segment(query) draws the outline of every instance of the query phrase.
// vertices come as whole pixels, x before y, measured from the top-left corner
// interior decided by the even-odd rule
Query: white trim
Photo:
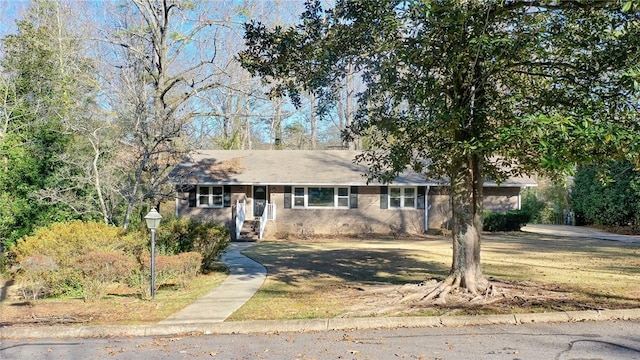
[[[251,191],[250,195],[251,201],[251,215],[255,218],[256,218],[255,213],[256,200],[255,195],[255,188],[258,187],[264,187],[265,189],[265,207],[264,211],[267,211],[267,205],[269,202],[269,198],[270,194],[268,185],[253,184],[251,187],[250,191]]]
[[[418,194],[417,187],[409,186],[389,186],[387,195],[388,197],[388,209],[416,209],[419,207],[417,206]],[[401,191],[399,196],[400,202],[400,206],[392,206],[391,198],[392,200],[391,194],[393,189],[397,189]],[[405,206],[405,201],[408,197],[404,194],[406,189],[413,189],[413,206]]]
[[[430,186],[426,186],[425,188],[424,203],[424,222],[423,227],[424,225],[423,231],[426,232],[429,230],[429,211],[431,206],[429,203],[429,196]]]
[[[351,204],[350,205],[350,200],[351,190],[349,186],[328,186],[315,185],[311,186],[292,186],[291,197],[291,209],[305,209],[349,209]],[[333,206],[309,206],[309,188],[322,188],[333,189]],[[339,189],[347,189],[347,194],[343,196],[339,196]],[[343,206],[339,206],[339,199],[347,199],[347,204]],[[296,205],[296,199],[303,199],[304,206]],[[304,195],[296,195],[296,189],[304,189]]]
[[[203,208],[224,208],[224,185],[198,185],[196,189],[196,207]],[[206,196],[208,197],[207,204],[201,204],[201,197]],[[219,195],[214,195],[213,188],[220,188],[221,192]],[[207,188],[208,194],[205,195],[201,194],[201,188]],[[214,198],[220,197],[220,205],[214,204]]]

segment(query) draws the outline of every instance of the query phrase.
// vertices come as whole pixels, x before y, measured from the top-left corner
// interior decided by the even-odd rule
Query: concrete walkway
[[[231,243],[220,258],[228,267],[230,271],[229,276],[218,286],[201,298],[159,323],[159,325],[173,325],[201,323],[201,324],[222,322],[251,298],[264,282],[266,278],[266,269],[260,264],[241,254],[240,251],[254,245],[254,243]]]
[[[220,259],[230,268],[230,274],[220,285],[204,296],[168,318],[158,323],[158,325],[180,325],[218,323],[222,322],[251,298],[264,282],[266,277],[266,269],[260,264],[241,254],[242,250],[254,245],[254,243],[231,243]],[[640,242],[640,236],[630,236],[613,234],[587,227],[573,226],[532,224],[522,228],[522,231],[555,236],[592,238],[618,241],[630,243],[635,242]]]
[[[266,269],[261,265],[242,255],[240,251],[254,245],[252,243],[232,243],[221,258],[230,267],[230,274],[225,281],[206,295],[162,322],[150,325],[113,325],[26,327],[14,327],[0,328],[0,339],[25,338],[33,339],[132,336],[164,336],[180,334],[239,334],[364,329],[375,329],[405,327],[452,327],[480,325],[571,322],[614,320],[629,320],[640,319],[640,309],[562,311],[553,313],[525,313],[494,315],[457,316],[453,315],[408,317],[328,318],[285,320],[265,320],[230,322],[223,321],[251,298],[263,283],[266,277]],[[610,234],[590,228],[541,225],[530,225],[522,230],[549,235],[597,238],[629,242],[640,242],[640,236],[626,236]]]
[[[546,235],[569,237],[591,238],[598,239],[624,242],[627,243],[640,243],[640,236],[624,235],[619,235],[588,227],[580,226],[552,225],[542,224],[529,224],[521,229],[522,231]]]

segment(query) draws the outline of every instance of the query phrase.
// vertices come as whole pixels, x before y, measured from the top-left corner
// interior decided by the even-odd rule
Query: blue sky
[[[25,0],[0,0],[0,12],[2,15],[0,18],[0,38],[15,32],[16,28],[15,24],[16,20],[21,18],[23,13],[27,9],[29,5],[29,1]]]

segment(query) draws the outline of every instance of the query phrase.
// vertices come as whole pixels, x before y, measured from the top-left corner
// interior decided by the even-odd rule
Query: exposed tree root
[[[463,274],[452,274],[438,283],[434,284],[429,284],[423,283],[419,291],[405,294],[402,298],[400,302],[405,303],[434,304],[439,305],[446,304],[448,296],[455,294],[457,298],[461,298],[471,302],[486,302],[497,295],[497,291],[495,286],[484,278],[473,281],[463,281]],[[463,282],[466,286],[462,286]]]
[[[356,286],[348,286],[345,301],[350,301],[353,305],[341,316],[402,316],[419,313],[454,314],[474,313],[479,310],[494,313],[509,313],[515,308],[549,309],[557,307],[561,309],[570,308],[585,309],[588,305],[570,299],[570,294],[555,286],[550,286],[526,282],[514,282],[490,279],[482,290],[483,285],[476,288],[478,294],[474,294],[455,281],[455,275],[441,280],[434,279],[419,283],[401,285],[379,284],[360,284]]]

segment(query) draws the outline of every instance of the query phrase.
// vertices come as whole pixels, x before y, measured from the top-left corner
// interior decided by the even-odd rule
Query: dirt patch
[[[401,316],[427,314],[471,315],[480,314],[509,314],[513,313],[604,309],[603,304],[609,309],[612,305],[609,301],[605,304],[594,301],[586,301],[577,294],[563,290],[555,285],[551,285],[522,282],[512,282],[501,280],[490,279],[497,292],[490,296],[475,298],[466,293],[460,292],[454,292],[449,295],[445,303],[413,301],[404,301],[407,295],[418,294],[424,294],[425,288],[434,287],[438,282],[434,280],[425,283],[388,286],[390,285],[374,285],[348,286],[347,294],[345,301],[354,300],[341,316],[346,317],[377,316]],[[632,306],[621,303],[613,306],[614,308]]]

